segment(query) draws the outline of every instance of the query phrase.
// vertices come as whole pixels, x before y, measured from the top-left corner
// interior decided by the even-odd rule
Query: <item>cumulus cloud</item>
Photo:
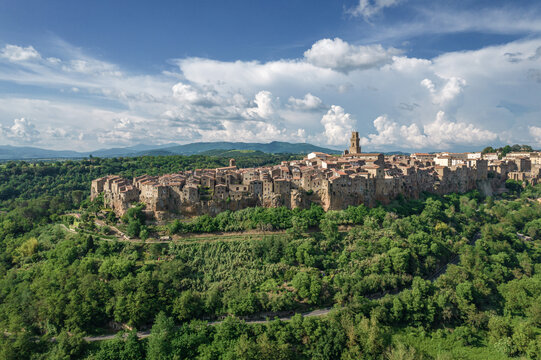
[[[56,128],[48,127],[46,131],[46,134],[51,137],[56,138],[64,138],[68,137],[70,133],[65,129],[63,128]]]
[[[422,71],[432,65],[432,61],[427,59],[412,58],[404,56],[392,56],[392,63],[386,65],[390,70],[407,73],[418,71]]]
[[[319,110],[324,108],[324,104],[320,98],[311,94],[312,93],[306,93],[303,99],[299,99],[292,96],[288,99],[288,103],[289,107],[295,109],[305,111],[310,111]]]
[[[377,133],[368,135],[360,140],[363,145],[369,145],[377,147],[394,146],[405,148],[425,148],[430,147],[438,149],[442,149],[454,145],[475,145],[484,144],[497,139],[497,135],[491,131],[478,128],[471,124],[454,122],[447,119],[444,111],[438,111],[435,120],[424,125],[422,132],[420,126],[415,123],[408,125],[402,125],[395,121],[390,120],[385,114],[375,119],[373,123]]]
[[[328,68],[342,72],[348,72],[357,69],[366,69],[380,66],[392,61],[392,56],[398,54],[399,50],[392,48],[385,49],[380,45],[372,45],[362,46],[352,45],[339,38],[333,39],[322,39],[313,44],[311,48],[303,53],[306,61],[319,67]]]
[[[431,144],[443,146],[448,146],[451,144],[478,144],[496,140],[497,136],[494,132],[475,127],[474,124],[460,123],[449,121],[443,111],[438,111],[435,121],[424,126],[424,132],[429,137]]]
[[[19,62],[40,59],[41,57],[38,51],[35,50],[33,46],[23,47],[15,45],[7,44],[0,52],[0,57],[4,58],[12,62]]]
[[[173,86],[173,96],[180,101],[198,105],[208,106],[212,106],[217,104],[216,94],[212,91],[199,90],[190,85],[179,82]]]
[[[375,15],[381,11],[385,8],[394,6],[398,4],[401,0],[359,0],[359,4],[355,7],[347,11],[354,16],[362,16],[367,20]]]
[[[323,135],[326,139],[326,143],[330,145],[342,145],[346,143],[352,130],[353,131],[355,127],[355,123],[350,114],[345,112],[344,108],[333,104],[326,114],[322,117],[321,122],[325,129]]]
[[[396,145],[403,146],[407,145],[416,148],[424,146],[426,143],[426,135],[422,134],[417,124],[412,124],[408,126],[399,124],[396,122],[390,120],[387,115],[383,115],[376,118],[373,122],[375,129],[376,127],[377,134],[370,134],[366,137],[361,138],[361,145],[370,145],[378,147],[389,145]]]
[[[464,86],[466,86],[466,82],[464,79],[457,77],[449,77],[439,89],[436,88],[436,86],[430,79],[426,78],[421,81],[421,85],[422,85],[428,89],[432,97],[433,102],[438,105],[448,105],[458,97],[463,91]],[[439,80],[445,80],[444,78]]]
[[[0,127],[0,131],[1,135],[7,139],[11,140],[15,142],[26,143],[31,143],[39,140],[40,132],[36,129],[34,124],[26,118],[21,118],[19,119],[14,119],[13,124],[10,126],[3,127],[5,126]]]
[[[65,128],[55,128],[48,126],[45,132],[46,135],[51,138],[63,142],[67,140],[73,140],[82,141],[84,137],[84,133],[76,130],[72,128],[67,129]]]
[[[246,108],[245,115],[247,118],[251,118],[268,119],[274,114],[275,110],[275,101],[272,96],[272,93],[268,91],[259,91],[255,96],[254,102],[255,106],[247,109]]]

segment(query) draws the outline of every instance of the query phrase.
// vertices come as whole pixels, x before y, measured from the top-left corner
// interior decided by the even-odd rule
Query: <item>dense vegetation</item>
[[[537,359],[541,351],[541,208],[541,185],[523,188],[510,181],[510,193],[499,199],[481,198],[477,192],[439,197],[426,195],[419,200],[398,199],[388,206],[369,209],[362,206],[324,213],[317,205],[308,210],[268,209],[256,208],[220,214],[216,217],[201,216],[188,223],[174,222],[169,227],[170,233],[284,229],[275,233],[248,233],[237,238],[191,238],[165,243],[123,242],[99,234],[92,221],[102,206],[87,199],[87,182],[101,171],[133,175],[158,170],[144,167],[163,162],[167,172],[191,166],[182,159],[143,158],[138,162],[127,159],[35,164],[9,163],[0,170],[17,193],[2,200],[4,211],[0,216],[0,325],[5,336],[0,336],[0,359],[54,358],[123,359],[333,359],[506,358],[513,355]],[[151,337],[139,341],[133,331],[112,340],[86,343],[83,336],[106,332],[114,324],[137,329],[151,328]],[[292,320],[250,324],[242,319],[289,314],[334,305],[334,310],[323,318],[294,316]],[[57,169],[48,181],[27,174],[45,171],[40,167]],[[123,222],[141,221],[138,209],[133,209]],[[69,231],[66,226],[75,221],[81,222],[78,232]],[[222,323],[210,326],[206,322],[229,314]],[[65,214],[80,206],[80,220]],[[442,266],[452,262],[443,274]],[[10,178],[19,176],[20,184]]]
[[[502,147],[496,148],[494,148],[490,146],[483,149],[482,152],[484,154],[489,153],[493,153],[500,152],[502,157],[506,156],[508,153],[513,152],[532,152],[533,150],[531,146],[529,145],[522,145],[516,144],[514,145],[506,145]]]

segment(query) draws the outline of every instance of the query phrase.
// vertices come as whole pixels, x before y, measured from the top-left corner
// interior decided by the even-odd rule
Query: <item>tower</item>
[[[360,154],[361,152],[361,148],[359,144],[360,140],[359,135],[359,133],[355,131],[353,131],[352,134],[350,141],[349,154]]]
[[[229,161],[229,166],[231,167],[235,167],[236,165],[236,160],[233,158],[232,157]]]

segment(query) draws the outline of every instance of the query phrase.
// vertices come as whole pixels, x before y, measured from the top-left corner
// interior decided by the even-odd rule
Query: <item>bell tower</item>
[[[359,133],[355,131],[353,131],[352,134],[350,141],[349,154],[360,154],[361,152],[361,148],[359,144],[360,140],[359,135]]]

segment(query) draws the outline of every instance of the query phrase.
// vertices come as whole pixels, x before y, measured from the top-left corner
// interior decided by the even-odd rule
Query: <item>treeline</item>
[[[514,145],[506,145],[502,147],[496,148],[490,147],[492,146],[487,147],[482,150],[482,154],[500,152],[502,157],[506,156],[508,153],[513,152],[534,152],[533,148],[529,145],[522,145],[516,144]]]

